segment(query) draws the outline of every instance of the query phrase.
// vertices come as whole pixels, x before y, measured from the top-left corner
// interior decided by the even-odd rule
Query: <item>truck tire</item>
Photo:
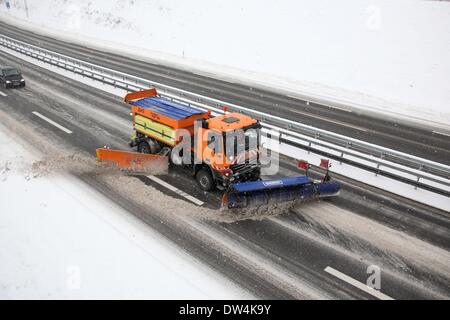
[[[146,141],[141,141],[138,145],[137,151],[141,153],[151,154],[151,149],[149,145]]]
[[[196,179],[199,186],[203,191],[212,191],[215,187],[213,178],[210,171],[206,168],[201,168],[203,169],[199,170],[196,176]]]

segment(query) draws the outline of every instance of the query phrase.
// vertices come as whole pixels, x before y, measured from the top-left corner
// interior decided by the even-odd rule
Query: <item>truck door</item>
[[[223,143],[222,134],[214,130],[208,130],[207,139],[207,146],[205,149],[204,157],[204,161],[210,165],[214,168],[218,169],[223,168],[224,162],[223,147]]]

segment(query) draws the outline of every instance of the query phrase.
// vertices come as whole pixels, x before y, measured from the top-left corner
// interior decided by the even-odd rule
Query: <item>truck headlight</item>
[[[230,169],[225,169],[221,171],[221,173],[223,177],[228,177],[226,178],[233,176],[233,171]]]
[[[7,84],[10,84],[12,82],[10,81],[6,81]]]
[[[23,79],[19,80],[22,82],[25,82],[25,80]]]

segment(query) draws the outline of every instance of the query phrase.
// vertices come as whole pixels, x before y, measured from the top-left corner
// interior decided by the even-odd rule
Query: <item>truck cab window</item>
[[[221,137],[220,133],[218,133],[214,131],[209,131],[208,134],[208,147],[216,153],[222,153],[222,144]]]

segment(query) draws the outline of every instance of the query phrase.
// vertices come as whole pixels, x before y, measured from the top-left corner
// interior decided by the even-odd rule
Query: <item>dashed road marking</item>
[[[52,120],[39,113],[39,112],[34,111],[31,113],[42,119],[46,121],[54,126],[67,133],[70,134],[73,132],[66,128]]]
[[[199,206],[203,206],[204,202],[190,195],[179,189],[160,179],[155,176],[149,175],[148,178],[166,188],[174,192],[188,200]]]
[[[353,113],[353,111],[345,108],[343,107],[338,107],[336,106],[324,105],[332,109],[336,109],[342,111],[350,113]]]
[[[0,95],[4,97],[7,97],[7,95],[1,91],[0,90]]]
[[[381,292],[370,287],[348,276],[343,273],[328,266],[325,270],[328,273],[342,280],[363,291],[381,300],[394,300],[394,299],[387,295],[382,293]]]

